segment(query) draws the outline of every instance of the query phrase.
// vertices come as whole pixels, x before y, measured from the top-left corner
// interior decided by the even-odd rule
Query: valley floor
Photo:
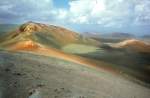
[[[118,76],[107,71],[99,70],[98,69],[70,62],[51,57],[41,56],[25,53],[12,53],[4,51],[1,51],[0,54],[0,98],[149,98],[150,94],[150,89],[148,88],[135,83],[120,76]]]

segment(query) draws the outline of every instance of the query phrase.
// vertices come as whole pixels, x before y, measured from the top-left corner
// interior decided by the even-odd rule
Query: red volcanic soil
[[[65,53],[57,49],[53,48],[49,48],[45,47],[42,45],[35,42],[28,40],[30,41],[25,41],[19,42],[9,47],[10,50],[12,51],[16,51],[27,52],[40,55],[49,56],[58,58],[69,61],[80,64],[85,65],[92,67],[101,67],[101,69],[105,70],[109,71],[108,70],[114,73],[114,69],[110,68],[107,63],[105,63],[103,62],[90,59],[89,59],[82,57],[70,54]]]

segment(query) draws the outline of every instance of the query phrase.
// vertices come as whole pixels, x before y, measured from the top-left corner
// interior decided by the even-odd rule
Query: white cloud
[[[135,6],[135,15],[136,15],[135,19],[134,24],[141,25],[150,25],[150,1],[148,0],[144,0],[137,2],[137,4]]]
[[[62,11],[66,13],[59,13],[58,17],[59,16],[62,16],[65,21],[68,22],[78,24],[96,24],[106,26],[115,26],[119,27],[131,25],[137,25],[139,24],[144,25],[150,23],[150,1],[148,0],[127,0],[73,0],[69,2],[70,7],[68,10]],[[146,21],[148,22],[145,22]]]
[[[93,3],[93,7],[91,13],[92,16],[99,16],[99,13],[101,13],[106,10],[106,6],[104,1],[103,0],[99,1],[98,0],[94,2]]]
[[[66,10],[65,13],[65,17],[67,17],[67,22],[71,22],[79,24],[95,24],[108,25],[109,23],[112,24],[111,22],[117,21],[122,21],[122,19],[124,24],[124,19],[129,17],[131,13],[130,8],[131,4],[122,0],[117,0],[119,1],[113,0],[81,0],[74,0],[76,1],[71,1],[69,2],[70,6],[69,10]],[[60,16],[59,14],[58,16]],[[118,22],[120,23],[122,22]]]
[[[65,19],[67,16],[67,11],[65,10],[59,9],[57,14],[56,12],[56,16],[58,14],[57,18],[58,17],[60,19]]]
[[[72,22],[78,24],[88,24],[89,23],[88,18],[87,16],[79,16],[81,17],[71,18],[70,22]]]

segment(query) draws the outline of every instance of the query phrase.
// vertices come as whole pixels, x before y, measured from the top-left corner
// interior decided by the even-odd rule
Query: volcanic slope
[[[14,44],[21,41],[33,41],[37,43],[39,43],[48,47],[51,47],[59,49],[60,48],[65,45],[72,43],[89,44],[95,45],[96,44],[100,44],[94,40],[90,39],[91,38],[86,38],[79,34],[70,30],[57,26],[51,25],[42,24],[40,23],[28,22],[22,25],[14,31],[9,33],[6,34],[8,35],[2,36],[0,40],[1,46],[6,47]]]

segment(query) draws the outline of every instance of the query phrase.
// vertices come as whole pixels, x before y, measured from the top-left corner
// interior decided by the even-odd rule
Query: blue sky
[[[140,35],[145,34],[150,34],[150,0],[1,0],[0,3],[0,23],[23,23],[29,21],[41,22],[45,23],[58,25],[62,26],[67,27],[76,31],[83,32],[100,32],[104,33],[113,32],[120,32],[131,33]]]
[[[54,6],[58,8],[62,8],[69,9],[69,0],[53,0],[53,2]]]

